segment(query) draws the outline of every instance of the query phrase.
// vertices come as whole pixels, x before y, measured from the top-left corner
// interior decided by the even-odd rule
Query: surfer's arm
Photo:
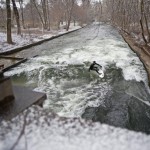
[[[100,66],[102,69],[102,66],[101,65],[96,63],[96,65]]]

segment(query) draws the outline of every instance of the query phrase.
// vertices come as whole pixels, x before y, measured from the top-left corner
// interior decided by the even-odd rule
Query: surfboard
[[[98,73],[94,70],[90,70],[90,73],[95,75],[101,78],[104,78],[104,73],[102,69],[100,69],[99,68]]]
[[[102,78],[104,77],[104,73],[102,69],[101,69],[97,72],[99,72],[99,77]]]

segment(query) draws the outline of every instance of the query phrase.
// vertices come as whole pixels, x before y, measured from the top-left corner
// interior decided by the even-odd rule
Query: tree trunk
[[[21,13],[22,23],[23,29],[27,28],[25,27],[24,18],[23,5],[23,0],[19,0],[20,7]]]
[[[32,2],[36,9],[40,19],[42,24],[42,28],[45,29],[46,28],[41,14],[37,6],[35,1]]]
[[[12,44],[13,44],[12,40],[11,29],[11,11],[10,4],[10,0],[6,0],[6,4],[7,14],[7,43]]]
[[[67,13],[68,17],[67,24],[66,31],[68,31],[70,26],[72,14],[74,5],[74,0],[72,0],[70,1],[71,5],[69,9],[69,5],[70,4],[66,3],[67,7]]]
[[[140,23],[142,31],[142,36],[145,43],[147,46],[147,41],[144,34],[144,29],[143,24],[141,19],[140,22]]]
[[[5,22],[4,10],[1,6],[0,8],[2,16],[2,24],[4,28],[6,27]]]
[[[42,4],[43,18],[44,24],[44,28],[47,29],[47,23],[48,25],[47,20],[47,11],[46,7],[47,9],[46,4],[46,0],[41,0]]]
[[[14,12],[17,25],[17,34],[20,35],[21,35],[21,29],[19,17],[19,13],[16,5],[15,0],[12,0],[13,8]]]
[[[99,0],[98,6],[98,10],[100,14],[98,16],[98,20],[100,23],[100,21],[102,17],[102,2]]]
[[[35,25],[35,20],[33,14],[34,14],[33,9],[33,5],[31,3],[30,8],[30,9],[32,20],[32,26],[34,29]]]
[[[147,45],[148,42],[147,41],[145,37],[144,30],[144,24],[143,26],[144,22],[143,24],[144,18],[144,4],[143,0],[141,0],[140,6],[141,10],[141,16],[140,23],[142,32],[142,36],[145,43]]]
[[[50,25],[50,14],[49,5],[49,1],[47,0],[47,18],[48,26],[48,30],[49,32],[51,28]]]
[[[144,16],[146,27],[147,32],[148,36],[148,40],[147,38],[148,44],[150,41],[150,33],[149,29],[148,20],[146,16],[145,11],[143,15],[144,15]]]

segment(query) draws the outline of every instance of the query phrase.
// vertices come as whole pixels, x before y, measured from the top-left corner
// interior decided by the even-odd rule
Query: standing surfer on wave
[[[92,61],[94,62],[90,65],[89,70],[89,71],[93,70],[97,72],[99,74],[100,74],[99,71],[99,69],[103,69],[102,68],[103,67],[95,62],[97,61]],[[99,68],[99,67],[100,67],[100,68]]]

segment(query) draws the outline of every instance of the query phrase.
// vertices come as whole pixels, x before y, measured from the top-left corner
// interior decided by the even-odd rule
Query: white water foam
[[[74,47],[67,48],[63,49],[61,53],[57,53],[57,52],[51,55],[47,56],[38,57],[30,61],[32,62],[26,65],[27,66],[21,67],[19,68],[6,73],[6,75],[17,74],[24,71],[28,72],[34,69],[36,69],[42,66],[55,64],[55,63],[64,64],[83,64],[83,62],[96,61],[103,66],[103,68],[112,63],[116,63],[117,67],[122,69],[123,71],[124,78],[127,80],[134,80],[147,82],[147,76],[145,71],[143,65],[135,54],[129,49],[128,45],[121,41],[114,40],[112,39],[107,41],[107,45],[106,43],[106,39],[104,39],[104,42],[97,43],[100,41],[96,40],[88,43],[88,45],[81,49],[76,50]],[[42,63],[45,62],[45,64],[39,64]],[[117,46],[120,45],[119,47]]]
[[[75,117],[81,117],[81,116],[84,112],[85,108],[89,106],[90,107],[98,107],[101,103],[102,105],[105,95],[109,92],[110,88],[109,85],[106,83],[102,83],[98,85],[96,85],[93,83],[91,83],[89,84],[84,81],[80,80],[71,80],[69,81],[64,79],[60,80],[60,82],[61,83],[57,84],[55,78],[48,80],[46,87],[45,85],[45,92],[47,93],[48,99],[49,100],[45,101],[44,108],[50,108],[60,116]],[[95,89],[99,89],[98,93],[97,91],[96,93]]]
[[[100,26],[98,34],[97,33],[97,28],[89,29],[88,33],[84,36],[84,29],[83,32],[83,36],[81,32],[81,37],[75,37],[75,39],[78,39],[78,47],[75,42],[68,46],[62,46],[60,50],[57,51],[53,50],[53,53],[47,50],[45,51],[45,55],[41,56],[31,59],[27,63],[23,64],[16,68],[10,71],[6,72],[6,75],[12,75],[24,73],[28,75],[29,81],[33,80],[34,76],[39,76],[36,80],[38,87],[35,89],[46,92],[48,96],[48,101],[46,101],[45,107],[51,106],[55,108],[58,114],[63,115],[75,117],[75,116],[79,117],[83,111],[87,106],[96,106],[100,105],[104,97],[100,96],[102,99],[96,98],[92,101],[87,101],[87,92],[83,90],[83,88],[87,89],[90,88],[94,88],[93,83],[94,81],[90,83],[84,83],[84,80],[70,80],[60,79],[61,74],[65,73],[69,76],[73,76],[75,74],[70,71],[64,71],[68,66],[75,65],[82,65],[84,71],[88,69],[89,66],[85,65],[86,62],[90,62],[95,61],[103,66],[104,71],[110,64],[116,64],[116,67],[121,68],[123,71],[124,78],[127,80],[131,80],[142,81],[147,82],[147,77],[143,65],[140,61],[136,54],[131,51],[126,43],[121,38],[116,31],[112,32],[109,26]],[[101,93],[101,92],[104,87],[104,95],[110,90],[108,85],[103,86],[103,84],[97,85],[101,90],[95,93]],[[54,69],[54,76],[45,78],[45,72],[49,69]],[[68,95],[63,95],[66,89],[63,89],[64,84],[70,84],[73,88],[67,89]],[[78,87],[75,86],[74,82],[78,82]],[[79,82],[83,83],[84,87],[81,85],[79,85]],[[53,102],[57,99],[60,102]],[[89,39],[86,42],[87,35]],[[68,37],[67,41],[69,44],[69,39]],[[84,40],[80,44],[80,40]],[[74,67],[75,72],[78,71]],[[65,38],[64,41],[65,44]]]

